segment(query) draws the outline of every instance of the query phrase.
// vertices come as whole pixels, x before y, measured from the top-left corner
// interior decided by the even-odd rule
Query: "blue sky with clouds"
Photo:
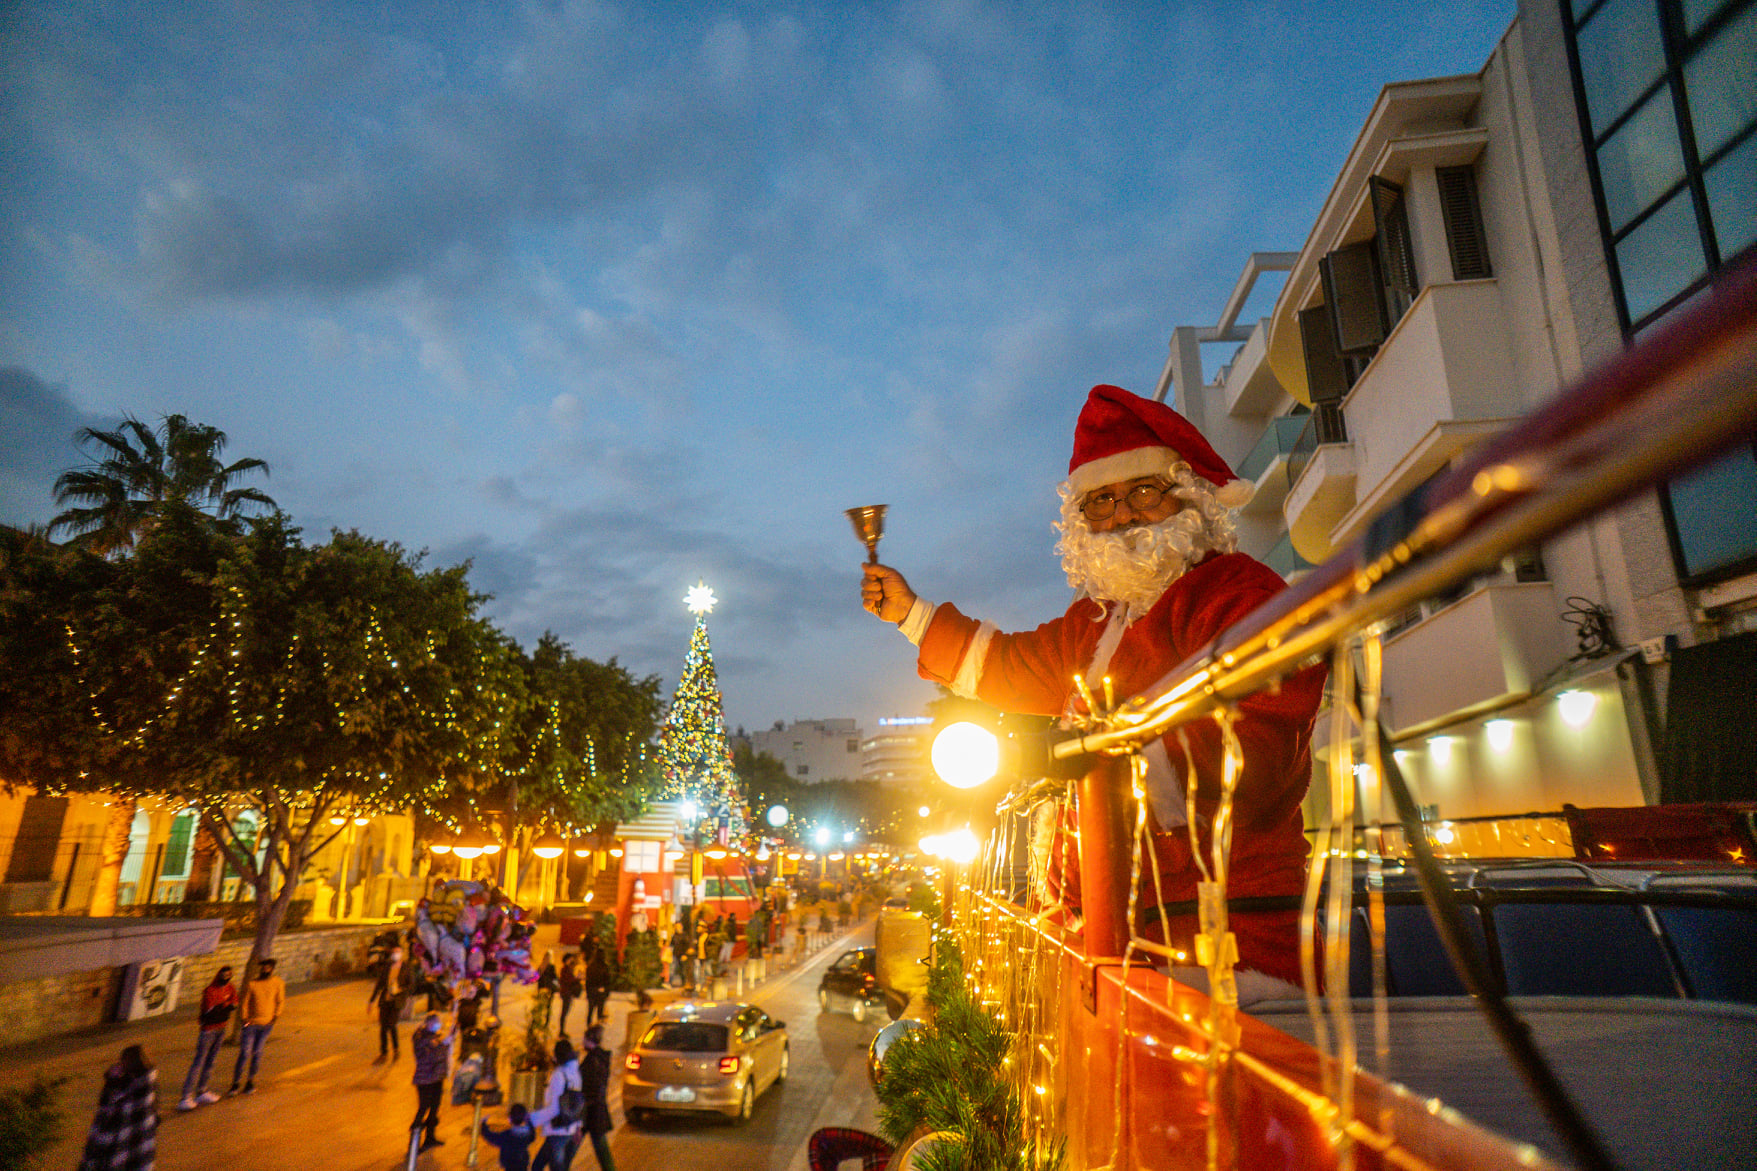
[[[586,654],[676,682],[691,629],[683,593],[705,579],[722,599],[709,622],[730,724],[914,713],[933,691],[915,678],[908,644],[858,608],[859,548],[842,509],[890,504],[882,555],[921,590],[1011,627],[1039,622],[1067,604],[1050,528],[1075,413],[1096,381],[1152,391],[1173,326],[1213,322],[1249,251],[1296,249],[1383,84],[1478,70],[1513,17],[1513,0],[1436,3],[852,3],[37,3],[26,1],[0,15],[0,523],[44,523],[77,426],[178,412],[229,432],[232,455],[271,463],[266,489],[316,540],[340,526],[428,551],[432,565],[470,560],[495,622],[528,646],[548,628]]]

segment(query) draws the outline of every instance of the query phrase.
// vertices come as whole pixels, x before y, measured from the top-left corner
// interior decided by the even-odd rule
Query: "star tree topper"
[[[717,601],[713,591],[702,582],[698,583],[688,591],[685,600],[686,605],[690,612],[699,616],[710,612]]]

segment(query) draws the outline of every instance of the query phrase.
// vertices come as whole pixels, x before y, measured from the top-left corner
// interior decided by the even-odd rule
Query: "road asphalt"
[[[64,1115],[59,1141],[40,1158],[44,1169],[72,1168],[78,1161],[105,1072],[126,1045],[141,1044],[158,1069],[158,1171],[208,1171],[219,1168],[247,1171],[392,1171],[406,1166],[408,1126],[415,1110],[408,1023],[403,1024],[400,1060],[377,1065],[377,1017],[367,1004],[370,980],[354,977],[291,985],[285,1010],[265,1048],[255,1091],[182,1113],[175,1109],[196,1041],[196,991],[184,988],[180,1006],[168,1015],[0,1049],[0,1087],[26,1085],[37,1075],[67,1078],[58,1098]],[[875,1104],[861,1061],[840,1072],[812,1124],[875,1128]],[[450,1105],[449,1082],[439,1133],[445,1145],[419,1156],[418,1171],[457,1171],[469,1167],[472,1108]],[[508,1033],[524,1024],[529,987],[505,983],[499,1011]],[[767,985],[792,978],[839,952],[840,936],[796,965],[771,971]],[[621,1048],[632,994],[613,995],[606,1039]],[[229,1042],[216,1060],[210,1088],[223,1094],[230,1083],[238,1048]],[[770,1167],[797,1171],[807,1167],[803,1143],[798,1151],[771,1151]],[[539,955],[557,943],[557,926],[540,927],[532,950]],[[497,1168],[496,1151],[482,1142],[474,1167]],[[581,1000],[569,1016],[576,1037],[585,1007]],[[505,1108],[488,1108],[482,1117],[504,1125]],[[575,1168],[594,1167],[588,1145],[575,1161]],[[619,1092],[613,1088],[611,1105],[620,1128]]]

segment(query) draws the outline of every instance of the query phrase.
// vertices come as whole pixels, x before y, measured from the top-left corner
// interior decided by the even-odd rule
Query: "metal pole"
[[[405,1171],[416,1171],[420,1146],[421,1125],[411,1126],[405,1165]]]
[[[483,1107],[482,1096],[478,1094],[472,1094],[474,1101],[474,1106],[470,1139],[470,1143],[465,1165],[472,1168],[477,1165],[481,1122]]]
[[[1126,794],[1127,770],[1125,758],[1100,757],[1079,782],[1080,847],[1079,852],[1080,902],[1085,921],[1085,949],[1088,960],[1121,959],[1129,937],[1128,908],[1130,868]]]

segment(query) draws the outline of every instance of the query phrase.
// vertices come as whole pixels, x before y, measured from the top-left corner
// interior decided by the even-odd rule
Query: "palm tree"
[[[191,423],[181,414],[164,415],[156,431],[130,415],[114,432],[82,427],[75,435],[75,443],[93,452],[92,463],[60,475],[55,486],[56,503],[69,506],[50,521],[48,533],[66,530],[73,534],[69,543],[105,557],[127,554],[171,506],[186,505],[228,521],[247,504],[276,508],[274,500],[255,488],[234,486],[241,477],[258,470],[267,475],[269,465],[256,458],[222,464],[220,457],[228,437],[212,426]],[[114,913],[121,871],[128,849],[137,802],[132,798],[117,796],[111,801],[111,814],[104,833],[99,873],[89,914],[100,916]]]
[[[212,426],[190,423],[182,414],[163,415],[157,431],[131,416],[112,432],[85,427],[75,434],[75,443],[93,450],[93,463],[66,472],[55,482],[56,503],[74,504],[51,520],[49,531],[67,530],[73,534],[71,541],[103,556],[126,553],[151,529],[162,509],[176,501],[210,511],[221,520],[235,517],[249,503],[273,509],[276,502],[256,488],[234,486],[241,477],[252,472],[268,473],[268,464],[256,458],[222,464],[220,456],[227,442],[227,434]]]

